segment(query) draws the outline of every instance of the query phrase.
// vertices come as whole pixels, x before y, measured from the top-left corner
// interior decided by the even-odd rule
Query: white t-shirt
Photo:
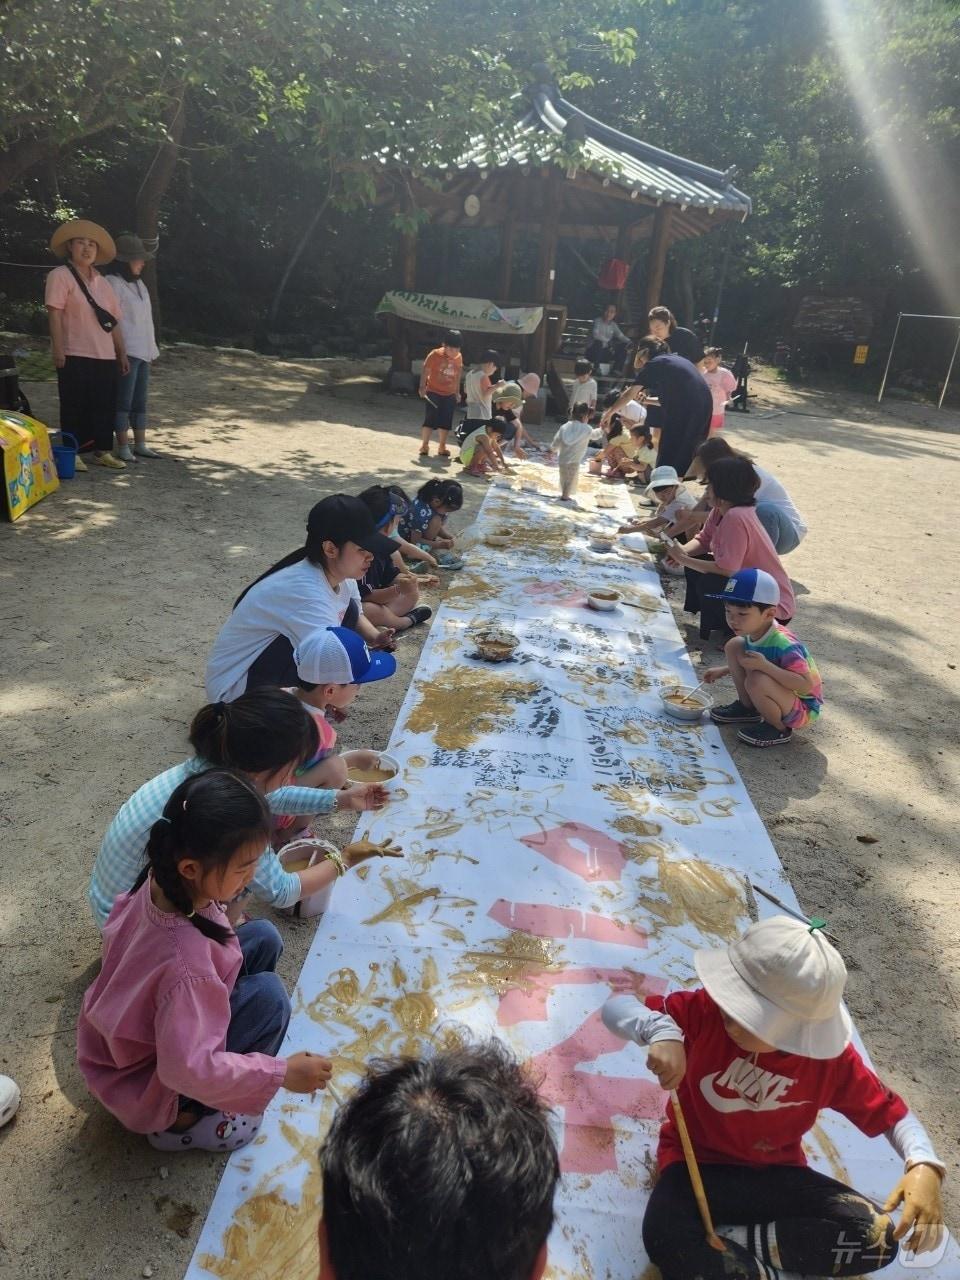
[[[658,518],[663,518],[672,523],[683,513],[694,508],[697,504],[698,498],[683,487],[680,486],[670,503],[657,513]]]
[[[488,420],[493,416],[492,401],[492,386],[482,369],[472,369],[465,375],[464,386],[466,398],[466,416],[467,420],[476,419]],[[485,395],[480,387],[485,379],[489,382]]]
[[[579,465],[585,456],[592,431],[590,424],[576,419],[572,419],[563,424],[555,434],[551,447],[558,455],[558,461],[561,466],[570,465]]]
[[[577,405],[582,403],[592,406],[596,404],[598,393],[597,381],[591,377],[586,381],[581,383],[578,379],[573,384],[570,405],[571,410]]]
[[[258,656],[280,635],[286,636],[294,648],[313,632],[341,624],[351,602],[360,603],[358,584],[353,580],[343,581],[334,592],[322,570],[308,561],[304,560],[274,573],[251,588],[223,625],[213,645],[206,668],[206,690],[209,701],[232,701],[244,693],[249,669]]]
[[[141,281],[130,282],[118,275],[107,275],[105,278],[122,306],[120,329],[128,355],[146,361],[153,361],[158,357],[159,351],[156,343],[151,302],[147,288]]]
[[[781,482],[769,472],[754,463],[754,469],[760,478],[760,485],[755,495],[756,504],[766,503],[776,506],[782,510],[802,541],[808,530],[807,525]]]

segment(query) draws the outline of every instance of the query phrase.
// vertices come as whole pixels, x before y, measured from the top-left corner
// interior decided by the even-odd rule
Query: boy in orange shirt
[[[463,361],[461,352],[462,336],[458,330],[448,330],[441,346],[429,352],[424,360],[420,379],[419,394],[426,402],[421,438],[420,457],[428,456],[431,434],[435,429],[438,433],[438,457],[451,457],[446,445],[459,395]]]

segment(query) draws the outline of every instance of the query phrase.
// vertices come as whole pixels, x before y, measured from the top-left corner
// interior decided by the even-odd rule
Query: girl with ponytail
[[[105,929],[101,972],[84,997],[78,1025],[78,1064],[92,1094],[131,1131],[146,1134],[151,1145],[166,1152],[189,1149],[232,1150],[247,1144],[258,1132],[263,1109],[280,1087],[303,1094],[324,1087],[332,1071],[328,1059],[305,1052],[276,1058],[290,1017],[290,1003],[275,969],[283,945],[273,924],[261,919],[243,926],[239,937],[231,928],[223,906],[249,885],[270,832],[271,817],[263,796],[249,780],[219,768],[188,777],[175,788],[149,835],[146,866],[133,889],[116,902]]]
[[[388,794],[380,784],[355,785],[338,791],[287,785],[297,768],[315,756],[319,746],[316,724],[303,703],[293,693],[262,687],[230,703],[214,703],[201,708],[192,722],[189,738],[195,755],[143,784],[119,810],[107,830],[93,867],[88,897],[98,927],[103,927],[118,895],[127,894],[143,867],[150,834],[178,785],[213,765],[243,776],[264,797],[271,813],[313,817],[335,809],[359,811],[382,808]],[[328,885],[338,869],[327,861],[295,873],[285,871],[266,836],[261,844],[260,857],[249,882],[249,890],[258,900],[279,908],[288,907]]]

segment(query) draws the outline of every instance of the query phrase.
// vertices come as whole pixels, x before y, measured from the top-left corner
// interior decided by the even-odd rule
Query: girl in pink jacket
[[[272,923],[258,919],[231,929],[223,907],[248,885],[270,834],[272,820],[264,799],[248,780],[226,770],[214,769],[190,776],[176,788],[149,836],[146,867],[131,892],[117,898],[103,931],[103,958],[101,972],[84,997],[78,1025],[78,1064],[90,1090],[130,1131],[146,1134],[151,1145],[162,1150],[234,1150],[255,1137],[264,1108],[281,1086],[294,1092],[310,1092],[325,1085],[332,1069],[328,1059],[305,1052],[277,1058],[291,1012],[288,997],[275,969],[283,944]]]

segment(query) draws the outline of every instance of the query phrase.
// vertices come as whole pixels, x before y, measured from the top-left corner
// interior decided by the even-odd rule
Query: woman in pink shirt
[[[262,1111],[280,1087],[303,1094],[324,1086],[332,1071],[328,1059],[302,1051],[284,1059],[276,1057],[289,1021],[290,1002],[274,968],[283,948],[279,933],[269,921],[255,920],[232,931],[223,907],[249,884],[272,826],[265,800],[249,781],[226,770],[213,769],[188,777],[172,794],[161,817],[153,826],[147,848],[148,865],[130,893],[117,898],[103,931],[102,971],[84,996],[78,1026],[78,1064],[91,1092],[131,1131],[146,1134],[151,1145],[162,1150],[234,1150],[251,1141],[258,1131]]]
[[[53,358],[57,369],[61,430],[74,434],[82,451],[93,448],[92,462],[105,468],[123,470],[126,464],[112,455],[118,377],[130,371],[119,322],[122,310],[115,293],[94,267],[110,262],[115,256],[115,245],[108,232],[96,224],[82,219],[62,223],[49,242],[52,253],[67,260],[66,265],[55,268],[46,279],[45,302],[48,314]],[[86,469],[78,459],[80,470]]]
[[[780,601],[775,617],[782,622],[789,622],[795,611],[795,599],[789,578],[767,533],[755,513],[755,494],[760,481],[750,459],[740,454],[718,459],[707,467],[707,498],[713,507],[701,532],[681,549],[678,545],[670,549],[670,559],[685,568],[687,584],[685,611],[700,615],[700,637],[708,640],[713,629],[727,630],[722,600],[710,599],[711,594],[722,592],[729,576],[745,567],[763,569],[775,579],[780,589]]]

